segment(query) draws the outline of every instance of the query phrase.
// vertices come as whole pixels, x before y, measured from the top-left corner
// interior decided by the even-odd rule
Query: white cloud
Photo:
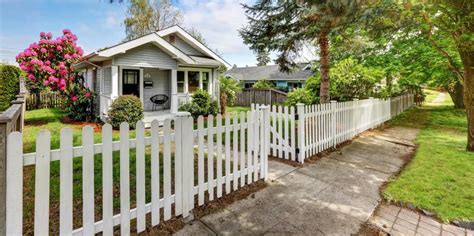
[[[114,11],[109,11],[106,13],[104,25],[107,28],[114,28],[119,27],[122,21],[123,21],[122,17],[120,17],[120,12]]]
[[[237,64],[241,66],[246,64],[251,65],[255,63],[255,58],[253,54],[243,42],[242,38],[239,35],[238,30],[244,26],[247,22],[241,3],[248,3],[249,0],[244,1],[226,0],[211,0],[207,2],[190,0],[180,0],[179,2],[183,12],[185,26],[196,28],[204,37],[211,48],[214,48],[223,53],[225,58],[232,64]]]

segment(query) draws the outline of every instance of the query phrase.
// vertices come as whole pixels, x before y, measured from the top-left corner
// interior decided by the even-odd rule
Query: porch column
[[[170,109],[171,113],[176,113],[178,110],[178,105],[177,86],[177,71],[176,69],[172,69],[171,72],[171,102]]]
[[[118,97],[119,93],[119,73],[118,66],[112,66],[111,69],[111,76],[112,74],[111,83],[111,98],[114,99]]]

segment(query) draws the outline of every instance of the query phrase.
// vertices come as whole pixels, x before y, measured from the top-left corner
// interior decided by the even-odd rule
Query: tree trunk
[[[41,98],[40,93],[41,95],[40,91],[35,91],[34,93],[36,98],[35,103],[35,109],[39,109],[41,104]]]
[[[221,114],[225,114],[226,110],[227,100],[227,96],[221,93],[220,98]]]
[[[324,33],[321,33],[318,40],[320,51],[320,72],[321,76],[320,87],[320,103],[326,103],[330,102],[330,89],[329,66],[329,41],[326,33],[322,32]]]
[[[473,152],[474,152],[474,52],[469,50],[460,50],[461,59],[463,64],[464,70],[463,76],[464,78],[464,104],[466,108],[468,126],[467,133],[467,150]]]
[[[464,88],[461,82],[457,81],[453,88],[447,89],[448,92],[454,104],[454,107],[457,109],[463,109],[465,108],[464,103]]]

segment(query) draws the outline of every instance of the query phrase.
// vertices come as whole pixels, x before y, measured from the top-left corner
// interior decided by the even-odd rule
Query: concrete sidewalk
[[[419,130],[397,127],[381,131],[364,133],[349,145],[314,163],[299,168],[273,161],[269,163],[270,178],[268,187],[243,200],[233,203],[221,211],[188,223],[177,235],[207,235],[226,234],[231,235],[292,234],[325,235],[329,234],[346,235],[357,233],[360,227],[371,215],[381,199],[379,189],[385,181],[402,167],[405,157],[414,150],[413,142]]]

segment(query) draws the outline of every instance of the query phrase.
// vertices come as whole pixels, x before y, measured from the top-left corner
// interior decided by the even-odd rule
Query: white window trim
[[[209,89],[209,84],[211,84],[212,80],[212,69],[204,68],[199,68],[185,67],[181,67],[183,68],[178,68],[177,72],[178,71],[184,72],[185,81],[184,84],[184,92],[182,93],[177,93],[180,94],[190,94],[189,91],[189,86],[188,73],[189,71],[194,72],[199,72],[199,88],[203,90],[208,91],[209,93],[213,92]],[[207,72],[209,73],[208,82],[208,88],[204,89],[203,86],[203,72]]]

